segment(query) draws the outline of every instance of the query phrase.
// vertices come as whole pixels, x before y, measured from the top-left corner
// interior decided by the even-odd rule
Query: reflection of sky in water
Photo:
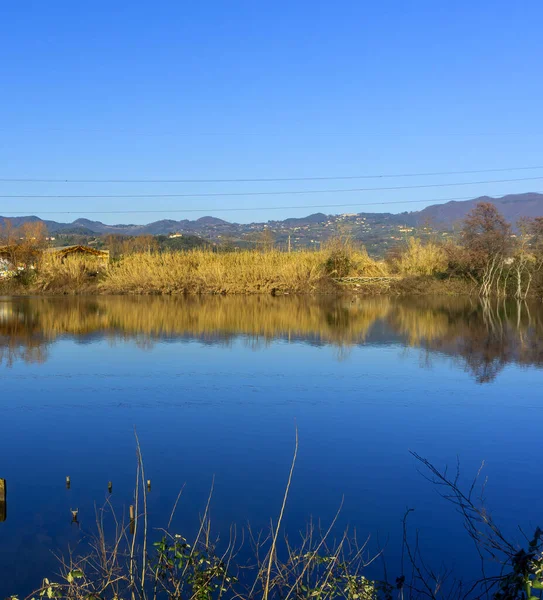
[[[161,527],[182,483],[187,483],[175,524],[182,531],[193,529],[215,474],[212,520],[217,529],[250,521],[256,528],[265,527],[278,510],[291,456],[295,425],[300,431],[300,451],[285,526],[295,532],[311,515],[329,522],[345,496],[339,525],[355,525],[360,535],[372,533],[372,543],[389,538],[387,552],[393,564],[399,555],[400,523],[406,506],[415,507],[413,526],[421,529],[421,541],[429,557],[438,555],[461,571],[474,567],[472,550],[452,508],[441,501],[420,474],[408,452],[411,448],[440,466],[460,460],[467,479],[485,458],[490,479],[486,495],[497,519],[512,532],[518,522],[528,530],[538,524],[539,509],[533,501],[542,493],[533,460],[540,452],[540,399],[543,371],[506,362],[495,379],[480,386],[462,358],[448,347],[426,352],[429,341],[410,348],[390,322],[374,324],[361,345],[350,345],[345,351],[310,334],[259,339],[255,352],[254,336],[215,336],[210,331],[204,340],[170,335],[140,346],[149,336],[106,337],[107,332],[86,333],[83,338],[61,334],[48,344],[45,363],[15,361],[10,368],[0,367],[2,430],[0,438],[0,476],[8,480],[8,519],[0,525],[0,594],[25,592],[57,566],[49,553],[76,541],[80,533],[71,526],[69,508],[79,507],[82,531],[93,528],[95,503],[104,501],[108,480],[114,483],[113,501],[120,510],[130,504],[135,465],[133,426],[138,427],[147,473],[152,480],[151,515]],[[63,483],[69,473],[73,486],[68,492]],[[486,346],[480,344],[475,350],[480,357]]]

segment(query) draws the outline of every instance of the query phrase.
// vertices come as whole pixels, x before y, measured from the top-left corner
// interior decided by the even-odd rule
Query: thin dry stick
[[[215,478],[213,475],[210,491],[203,516],[201,522],[199,530],[195,540],[192,546],[191,551],[189,555],[189,559],[187,560],[178,583],[176,587],[176,592],[175,597],[179,597],[179,591],[183,581],[185,575],[189,566],[194,553],[198,545],[204,526],[205,526],[210,504],[214,489],[214,482]]]
[[[132,600],[135,600],[135,586],[134,575],[135,553],[135,547],[137,530],[138,520],[139,485],[140,477],[140,464],[138,459],[136,475],[135,500],[135,515],[134,530],[132,538],[132,542],[130,552],[130,561],[129,570],[131,593]]]
[[[230,537],[228,546],[221,558],[222,562],[226,559],[225,567],[221,583],[219,590],[218,599],[222,598],[223,591],[226,591],[225,587],[226,579],[228,575],[230,568],[231,561],[235,552],[235,546],[237,538],[237,531],[235,526],[231,526],[230,531]]]
[[[168,522],[167,529],[168,531],[170,527],[176,511],[178,503],[183,492],[185,485],[184,483],[179,492],[175,502],[173,506],[169,521]]]
[[[278,535],[282,521],[290,488],[298,451],[299,440],[298,435],[298,430],[296,427],[295,436],[295,445],[292,463],[291,466],[280,513],[276,529],[274,533],[268,563],[265,586],[263,596],[263,600],[267,600],[269,593],[269,587],[271,574],[271,570],[274,559],[276,548]]]
[[[223,554],[219,558],[220,562],[225,564],[225,568],[222,581],[219,587],[219,593],[218,598],[222,597],[222,592],[225,591],[225,584],[227,576],[228,567],[234,550],[235,539],[232,541],[232,530],[231,528],[229,544]],[[210,573],[206,581],[202,585],[203,588],[210,583],[216,575]],[[189,600],[194,600],[202,592],[197,588],[190,597]],[[206,534],[206,545],[209,545],[210,535],[209,530]]]
[[[344,498],[342,498],[341,503],[335,516],[327,530],[319,543],[314,551],[314,554],[317,555],[323,545],[324,545],[338,518],[343,506]],[[306,563],[302,572],[298,578],[295,582],[291,587],[288,593],[283,600],[288,600],[292,593],[297,587],[302,580],[306,572],[309,567],[309,563]]]
[[[145,484],[145,474],[143,461],[139,439],[136,430],[135,435],[137,447],[137,451],[139,466],[141,473],[141,479],[143,498],[143,505],[144,529],[143,542],[142,565],[141,588],[143,598],[146,598],[145,589],[145,576],[147,565],[146,561],[147,557],[147,532],[148,528],[147,501],[147,488]]]
[[[332,554],[332,559],[329,564],[326,571],[326,576],[323,582],[318,584],[321,590],[326,589],[326,586],[335,566],[337,562],[343,547],[346,537],[346,531],[342,540],[337,548],[336,552]]]
[[[109,505],[111,512],[111,514],[115,524],[115,543],[111,551],[111,555],[110,559],[111,565],[111,571],[117,563],[117,559],[119,548],[121,542],[125,536],[125,530],[123,526],[119,522],[110,500],[109,497],[106,501],[106,505]]]

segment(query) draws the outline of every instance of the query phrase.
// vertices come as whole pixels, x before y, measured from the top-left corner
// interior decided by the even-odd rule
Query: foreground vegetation
[[[416,453],[411,454],[425,471],[425,476],[460,513],[468,537],[475,545],[475,556],[480,563],[481,577],[474,581],[463,581],[442,565],[436,570],[433,559],[425,556],[416,534],[410,531],[408,518],[413,509],[407,509],[402,520],[402,548],[400,564],[387,566],[386,547],[370,548],[370,537],[360,544],[347,530],[338,536],[335,526],[342,506],[328,526],[311,523],[296,537],[285,534],[283,524],[298,451],[298,436],[278,516],[264,532],[230,530],[228,540],[213,536],[210,515],[213,485],[194,537],[190,540],[170,528],[181,496],[180,491],[165,529],[154,527],[147,509],[148,484],[138,441],[136,483],[128,520],[117,517],[110,496],[96,515],[96,531],[85,535],[77,555],[73,552],[59,559],[60,575],[43,579],[41,587],[28,597],[73,600],[206,600],[235,599],[246,600],[333,599],[358,600],[453,599],[537,600],[543,591],[543,533],[539,528],[520,545],[506,537],[487,509],[478,488],[484,491],[486,482],[479,483],[482,467],[466,490],[459,485],[459,469],[451,476],[446,468],[442,471]],[[78,524],[78,514],[75,510],[72,521]]]
[[[64,258],[43,251],[43,234],[27,227],[18,237],[11,234],[11,243],[4,247],[4,259],[21,266],[8,272],[0,282],[0,293],[93,293],[122,294],[287,294],[334,292],[346,287],[361,293],[383,294],[439,293],[513,297],[521,301],[529,297],[543,298],[543,218],[520,220],[514,231],[491,203],[481,203],[466,217],[461,235],[446,242],[408,238],[381,260],[371,258],[364,248],[348,238],[332,239],[319,251],[284,252],[274,249],[273,242],[259,250],[230,251],[207,248],[180,251],[160,248],[152,237],[115,243],[111,251],[112,261],[107,266],[92,258],[72,256]]]

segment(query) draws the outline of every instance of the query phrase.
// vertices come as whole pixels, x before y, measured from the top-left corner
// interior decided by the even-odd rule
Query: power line
[[[225,131],[175,131],[172,127],[168,131],[164,130],[147,131],[131,129],[91,128],[86,129],[61,127],[37,127],[18,125],[16,131],[6,126],[0,126],[0,131],[11,133],[36,133],[84,134],[115,135],[126,135],[132,137],[181,137],[188,138],[192,137],[213,138],[229,137],[262,138],[277,138],[287,136],[297,138],[328,137],[363,137],[376,138],[383,137],[432,138],[451,137],[455,138],[494,137],[527,137],[542,136],[542,132],[531,129],[524,131],[513,130],[507,131],[439,131],[423,132],[419,129],[415,131],[356,131],[352,130],[320,131],[313,128],[305,131],[294,130],[290,127],[286,130],[281,130],[276,128],[272,131],[241,131],[237,130]]]
[[[82,210],[66,211],[42,211],[41,209],[22,211],[3,212],[3,215],[16,215],[23,216],[21,213],[32,215],[36,213],[45,214],[64,214],[68,215],[77,214],[153,214],[194,213],[227,212],[243,211],[282,210],[329,208],[339,208],[369,206],[376,206],[402,204],[429,203],[435,203],[468,200],[474,200],[473,196],[465,197],[443,198],[399,201],[387,201],[363,203],[326,204],[312,205],[271,206],[263,207],[241,207],[185,209],[135,210],[111,210],[89,211]],[[533,191],[529,193],[543,193],[543,191]]]
[[[167,131],[139,131],[132,129],[86,129],[51,127],[33,127],[17,126],[17,133],[23,132],[51,132],[65,134],[80,134],[127,135],[133,137],[201,137],[205,138],[224,137],[258,137],[262,138],[271,137],[275,138],[287,136],[296,138],[327,137],[407,137],[428,138],[451,137],[459,138],[466,137],[513,137],[520,136],[527,137],[539,136],[543,133],[534,130],[520,131],[479,131],[457,132],[421,132],[393,131],[387,132],[379,131],[375,132],[369,131],[320,131],[313,129],[304,132],[290,129],[285,131],[275,130],[266,132],[260,131],[177,131],[171,129]],[[10,128],[3,126],[0,131],[14,132]]]
[[[146,198],[150,199],[163,198],[182,198],[260,196],[297,195],[339,193],[346,193],[419,189],[463,186],[487,184],[541,180],[543,176],[533,177],[465,182],[458,182],[434,184],[425,184],[409,186],[397,186],[383,187],[316,190],[270,191],[246,192],[206,193],[160,194],[90,195],[80,195],[76,194],[66,195],[0,195],[2,199],[72,199],[99,199]]]
[[[360,175],[330,176],[275,177],[259,178],[237,178],[215,179],[97,179],[87,178],[81,179],[59,178],[0,178],[0,182],[21,183],[154,183],[218,183],[269,182],[314,181],[372,179],[391,178],[402,178],[457,175],[514,171],[538,170],[543,168],[543,166],[524,166],[522,167],[512,167],[472,170],[390,174]]]

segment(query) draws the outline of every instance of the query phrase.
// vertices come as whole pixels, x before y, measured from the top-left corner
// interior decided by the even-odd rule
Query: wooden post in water
[[[147,491],[150,492],[151,490],[151,480],[147,480]]]
[[[69,489],[70,489],[71,485],[71,481],[70,476],[66,476],[66,488]]]
[[[6,521],[7,515],[7,493],[6,480],[0,478],[0,522]]]
[[[108,491],[111,495],[112,491],[112,483],[110,480],[108,483]]]
[[[135,532],[135,513],[134,506],[130,504],[129,510],[130,524],[130,532],[133,536]]]

